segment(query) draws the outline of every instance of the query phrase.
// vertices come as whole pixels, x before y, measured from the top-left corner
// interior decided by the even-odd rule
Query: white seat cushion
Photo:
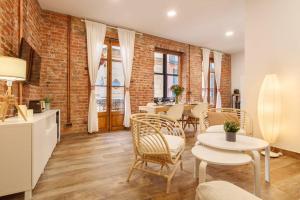
[[[209,126],[206,130],[207,133],[225,133],[224,129],[224,125],[215,125],[213,126]],[[242,135],[246,135],[246,131],[244,129],[240,129],[237,133]]]
[[[222,181],[212,181],[210,182],[205,182],[200,184],[197,188],[197,198],[203,200],[261,200],[261,199],[250,193],[242,189],[235,185],[228,182]]]
[[[165,138],[168,144],[172,157],[176,157],[179,152],[184,148],[184,139],[182,137],[170,135],[164,135]]]
[[[165,139],[168,144],[171,155],[173,158],[177,156],[180,151],[184,148],[184,144],[185,144],[184,140],[182,137],[178,136],[163,134],[163,135]],[[148,144],[151,143],[148,141],[155,141],[161,143],[164,141],[159,142],[159,138],[156,133],[155,135],[149,135],[143,136],[141,137],[141,141],[143,141]],[[145,151],[147,151],[146,149]]]

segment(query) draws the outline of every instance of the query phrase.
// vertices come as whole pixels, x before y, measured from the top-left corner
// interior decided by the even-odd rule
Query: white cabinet
[[[21,192],[25,192],[25,198],[30,199],[31,197],[31,191],[36,185],[55,147],[57,142],[60,138],[60,114],[59,110],[50,110],[43,113],[35,114],[34,117],[26,122],[16,117],[7,119],[5,122],[0,122],[0,196]]]

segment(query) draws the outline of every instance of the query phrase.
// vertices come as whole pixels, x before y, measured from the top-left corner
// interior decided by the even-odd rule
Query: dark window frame
[[[168,90],[168,76],[177,77],[179,86],[181,81],[180,79],[181,61],[182,61],[181,54],[180,52],[175,52],[164,50],[157,49],[155,52],[155,53],[159,53],[163,54],[163,71],[164,72],[160,73],[154,71],[154,76],[157,75],[162,75],[163,77],[163,95],[162,99],[163,101],[167,101],[171,99],[173,97],[169,97],[167,96]],[[168,61],[167,58],[168,55],[171,55],[178,56],[178,67],[177,74],[171,73],[171,74],[167,72]],[[160,97],[154,97],[154,98],[157,102],[157,99]]]

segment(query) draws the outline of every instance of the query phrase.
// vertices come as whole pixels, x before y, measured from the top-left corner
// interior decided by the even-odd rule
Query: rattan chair
[[[243,134],[252,136],[253,135],[252,130],[252,122],[247,112],[243,110],[239,109],[229,108],[212,108],[208,109],[208,112],[202,112],[200,115],[200,121],[199,119],[200,126],[200,132],[202,133],[207,132],[211,132],[210,129],[211,127],[217,125],[215,124],[210,124],[210,121],[213,121],[213,119],[208,119],[212,116],[209,115],[209,113],[227,113],[232,115],[230,116],[234,116],[239,123],[240,125],[240,133]],[[223,132],[223,123],[220,123],[217,129],[219,130],[215,132]]]
[[[198,128],[199,120],[201,113],[206,113],[208,109],[208,105],[207,103],[199,102],[190,110],[184,113],[185,117],[187,117],[187,119],[183,121],[185,122],[183,128],[184,129],[187,127],[185,126],[192,124],[195,130],[199,129]]]
[[[131,115],[131,130],[133,139],[133,143],[135,158],[133,165],[131,166],[127,181],[129,181],[132,174],[135,169],[150,173],[156,175],[161,176],[167,179],[167,193],[169,192],[170,186],[171,181],[175,173],[179,166],[180,166],[182,170],[182,154],[185,148],[185,135],[179,123],[171,118],[165,115],[141,113]],[[156,170],[147,166],[151,163],[157,164],[161,166]]]
[[[184,110],[184,104],[174,104],[176,105],[172,105],[168,110],[166,113],[167,116],[174,120],[180,121],[182,118],[182,117]]]

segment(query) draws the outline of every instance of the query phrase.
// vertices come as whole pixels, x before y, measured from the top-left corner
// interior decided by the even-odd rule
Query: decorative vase
[[[50,110],[50,105],[52,104],[48,103],[45,103],[45,108],[46,110]]]
[[[175,96],[175,104],[178,104],[179,102],[179,96]]]
[[[226,132],[226,141],[232,142],[236,142],[236,133],[234,132]]]

